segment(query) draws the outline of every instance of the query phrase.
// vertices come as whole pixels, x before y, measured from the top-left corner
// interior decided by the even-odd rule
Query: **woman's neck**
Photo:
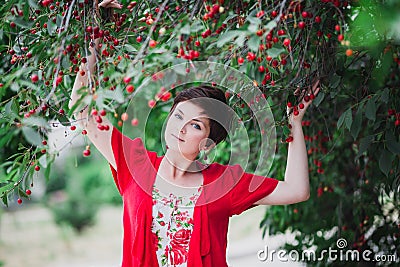
[[[160,165],[159,171],[159,175],[163,178],[175,184],[179,184],[189,186],[196,186],[201,185],[202,181],[197,181],[198,176],[202,179],[201,170],[194,160],[190,160],[185,158],[180,155],[177,155],[171,151],[167,151]]]

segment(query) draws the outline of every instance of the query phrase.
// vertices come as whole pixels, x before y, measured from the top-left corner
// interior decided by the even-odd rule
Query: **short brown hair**
[[[185,89],[178,93],[174,99],[173,105],[170,111],[170,115],[174,110],[178,103],[183,102],[188,100],[192,100],[194,104],[202,108],[209,117],[210,127],[210,132],[208,137],[212,140],[217,144],[226,139],[227,136],[230,129],[233,116],[231,110],[227,104],[225,93],[220,89],[216,87],[207,85],[199,85],[201,86],[196,86]],[[216,105],[215,100],[222,102],[222,104]]]

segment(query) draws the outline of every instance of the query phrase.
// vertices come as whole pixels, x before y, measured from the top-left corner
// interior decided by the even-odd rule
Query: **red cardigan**
[[[276,187],[278,180],[245,173],[239,165],[231,166],[226,166],[215,163],[202,171],[204,179],[203,189],[194,209],[194,227],[189,246],[188,267],[207,266],[227,266],[226,258],[227,236],[229,217],[235,214],[239,214],[247,209],[252,207],[256,201],[271,193]],[[152,188],[162,157],[158,157],[156,153],[147,151],[144,147],[142,140],[138,138],[133,140],[122,135],[114,126],[111,143],[118,172],[111,167],[113,176],[119,191],[123,198],[123,224],[124,230],[122,267],[129,267],[143,266],[147,267],[158,266],[156,255],[156,244],[151,233],[152,215]]]

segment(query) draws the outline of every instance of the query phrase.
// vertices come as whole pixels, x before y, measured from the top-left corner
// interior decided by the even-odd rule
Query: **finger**
[[[312,88],[312,92],[315,92],[319,85],[319,82],[321,81],[317,80],[313,85]]]
[[[115,0],[104,0],[98,5],[101,7],[107,7],[110,3],[114,1]]]

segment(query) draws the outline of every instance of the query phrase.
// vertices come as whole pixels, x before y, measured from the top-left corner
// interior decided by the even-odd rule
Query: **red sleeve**
[[[277,185],[279,181],[277,179],[260,176],[244,172],[241,166],[236,165],[231,167],[232,175],[237,177],[240,176],[240,179],[230,192],[229,191],[231,202],[231,216],[236,214],[237,215],[250,208],[256,205],[254,203],[273,192]]]
[[[140,138],[131,139],[125,136],[114,126],[111,139],[111,144],[116,166],[116,170],[110,165],[113,177],[116,185],[121,195],[123,195],[124,191],[129,187],[133,180],[133,175],[138,179],[140,171],[135,171],[135,169],[140,169],[135,167],[141,165],[145,161],[154,161],[157,156],[155,152],[149,152],[146,150],[142,141]]]

